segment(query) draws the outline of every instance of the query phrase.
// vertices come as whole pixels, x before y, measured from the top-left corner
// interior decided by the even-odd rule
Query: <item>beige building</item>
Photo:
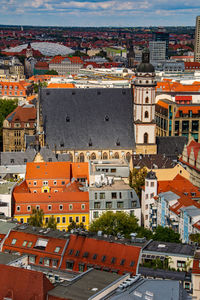
[[[194,56],[194,61],[199,62],[200,62],[200,16],[197,16],[196,19],[196,24],[195,37],[195,41]]]
[[[5,152],[9,152],[24,151],[26,148],[25,142],[25,138],[28,134],[29,135],[33,136],[35,133],[36,111],[35,107],[32,105],[22,105],[24,106],[19,106],[11,113],[6,118],[3,123],[3,151]]]

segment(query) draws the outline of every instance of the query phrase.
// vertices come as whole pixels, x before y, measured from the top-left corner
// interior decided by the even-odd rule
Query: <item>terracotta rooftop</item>
[[[43,162],[39,163],[29,162],[31,163],[27,163],[26,168],[26,177],[25,175],[26,180],[35,179],[61,179],[65,178],[70,179],[70,162]]]

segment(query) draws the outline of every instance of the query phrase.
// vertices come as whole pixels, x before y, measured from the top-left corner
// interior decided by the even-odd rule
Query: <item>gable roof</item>
[[[67,149],[72,150],[101,149],[134,149],[135,143],[134,139],[133,118],[133,113],[132,94],[131,89],[112,88],[108,89],[100,89],[93,88],[89,89],[41,89],[41,102],[43,122],[46,141],[50,148],[54,148],[56,144],[57,150]],[[52,123],[52,117],[54,120]]]
[[[18,121],[22,122],[26,122],[31,121],[29,120],[35,121],[36,117],[36,108],[32,105],[22,105],[24,106],[19,106],[12,112],[6,117],[6,121],[7,120],[10,122]]]
[[[70,162],[42,162],[38,163],[30,162],[28,164],[27,162],[26,174],[25,178],[27,179],[25,180],[34,179],[58,179],[69,178],[70,180]]]
[[[177,157],[181,154],[182,154],[184,146],[187,142],[188,138],[184,136],[173,136],[169,137],[156,137],[157,150],[157,154],[164,154],[172,159],[177,159]]]
[[[12,299],[19,300],[24,299],[28,300],[35,299],[36,294],[38,300],[44,300],[49,290],[53,289],[53,285],[51,283],[42,272],[38,272],[30,270],[4,265],[0,265],[0,274],[1,272],[0,281],[0,298],[3,299],[7,296],[12,294]]]

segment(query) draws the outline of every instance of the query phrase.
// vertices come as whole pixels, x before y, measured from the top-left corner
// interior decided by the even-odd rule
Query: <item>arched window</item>
[[[131,155],[130,152],[127,152],[126,155],[126,159],[129,163],[131,159]]]
[[[147,144],[148,142],[148,134],[146,132],[144,135],[144,144]]]
[[[148,118],[149,116],[149,115],[148,111],[145,111],[145,118]]]
[[[106,152],[104,152],[103,155],[103,159],[106,159],[104,160],[108,159],[108,156]]]
[[[149,102],[149,97],[146,97],[145,99],[145,103],[148,104]]]
[[[90,158],[92,159],[90,160],[95,160],[96,158],[96,154],[94,153],[92,153]]]
[[[119,159],[119,153],[117,152],[115,152],[114,157],[115,159]]]
[[[84,153],[80,153],[80,162],[84,162]]]
[[[70,161],[73,162],[73,157],[72,153],[69,153]]]

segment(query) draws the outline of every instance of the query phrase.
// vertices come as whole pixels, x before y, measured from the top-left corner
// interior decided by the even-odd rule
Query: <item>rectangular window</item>
[[[40,257],[39,262],[39,264],[43,264],[43,259],[44,258]]]
[[[69,223],[72,223],[73,221],[73,217],[69,217]]]
[[[131,208],[135,208],[137,205],[137,201],[131,201]]]
[[[49,218],[47,216],[45,219],[45,224],[47,224],[49,220]]]
[[[78,257],[80,253],[80,251],[78,249],[75,254],[76,257]]]
[[[145,197],[145,199],[148,199],[148,194],[146,194]]]
[[[98,218],[99,217],[99,213],[97,212],[93,212],[93,218]]]
[[[100,199],[105,199],[105,193],[100,193]]]
[[[81,263],[79,263],[79,270],[80,272],[84,272],[85,264]]]
[[[35,257],[34,256],[30,256],[29,259],[29,263],[31,264],[35,264]]]
[[[45,250],[46,247],[48,243],[48,240],[46,239],[38,238],[38,239],[34,247],[35,248],[37,248],[41,250]]]
[[[11,243],[11,245],[15,245],[17,240],[15,239],[13,239]]]
[[[49,266],[50,264],[50,259],[46,258],[44,258],[44,264],[45,266]]]
[[[154,193],[151,193],[150,196],[152,199],[154,197]]]
[[[124,207],[124,203],[122,202],[117,202],[117,208],[121,208],[120,209]]]
[[[64,217],[62,217],[62,223],[66,223],[66,218]]]
[[[52,208],[52,206],[50,205],[48,205],[48,210],[51,210]]]
[[[77,215],[75,219],[76,223],[79,223],[79,217]]]
[[[29,249],[32,245],[32,242],[29,242],[27,246]]]
[[[116,173],[116,169],[112,169],[111,167],[111,173]]]
[[[121,266],[122,264],[122,267],[125,263],[125,259],[122,259],[120,263]]]
[[[106,202],[106,209],[111,209],[112,207],[112,202]]]
[[[48,181],[43,181],[43,185],[47,186],[48,185]]]
[[[57,185],[57,181],[54,181],[53,184],[56,185]]]
[[[55,268],[57,267],[57,262],[59,261],[55,260],[52,260],[52,267]]]
[[[119,197],[121,200],[122,196],[122,193],[120,191],[119,193]]]
[[[30,211],[31,210],[31,206],[27,206],[27,211]]]
[[[17,206],[17,211],[20,211],[20,206]]]
[[[177,268],[184,268],[186,263],[184,262],[186,261],[177,261]]]
[[[82,210],[85,210],[85,204],[82,204],[81,207]]]
[[[151,187],[154,187],[154,182],[151,182]]]
[[[85,216],[82,216],[82,223],[85,223],[86,219]]]
[[[54,251],[56,253],[58,253],[60,251],[60,247],[56,247]]]
[[[66,269],[73,270],[74,262],[72,261],[66,261]]]
[[[34,186],[38,185],[37,184],[36,180],[35,182],[34,180]]]
[[[65,181],[61,181],[63,182],[60,184],[65,185]]]
[[[27,241],[24,241],[22,245],[24,248],[27,244]]]
[[[101,206],[100,202],[95,202],[94,205],[94,209],[99,209]]]
[[[105,262],[106,258],[105,254],[104,256],[103,254],[102,259],[102,260],[100,261]]]
[[[111,195],[112,199],[117,199],[117,193],[116,192],[112,192]]]
[[[73,205],[71,203],[69,206],[69,210],[72,210],[73,209]]]
[[[59,205],[59,210],[63,210],[63,205]]]
[[[59,225],[60,221],[60,217],[57,217],[56,221]]]
[[[97,198],[97,193],[95,193],[95,201]]]

